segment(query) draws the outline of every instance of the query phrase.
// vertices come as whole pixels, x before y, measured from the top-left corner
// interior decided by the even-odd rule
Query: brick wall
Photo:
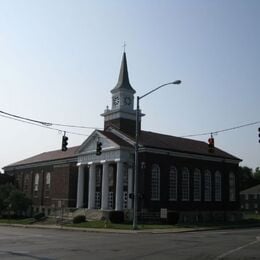
[[[174,210],[237,210],[240,208],[239,197],[239,182],[237,172],[238,165],[200,160],[192,159],[179,158],[168,155],[164,155],[148,153],[140,153],[140,166],[144,161],[146,166],[139,169],[139,192],[144,193],[144,200],[139,202],[139,207],[148,208],[151,210],[157,210],[161,208],[166,208]],[[153,163],[159,165],[160,169],[160,201],[153,201],[150,199],[151,189],[151,171]],[[169,173],[170,166],[176,166],[178,173],[178,192],[176,201],[169,201],[168,197]],[[190,175],[189,179],[190,183],[189,193],[190,195],[188,201],[181,201],[181,171],[183,167],[188,167]],[[196,168],[200,169],[201,173],[201,201],[193,201],[193,173]],[[204,201],[204,174],[205,170],[209,170],[211,173],[211,201]],[[236,202],[229,202],[229,174],[230,170],[234,172],[236,176]],[[214,174],[217,170],[221,172],[222,190],[222,201],[220,202],[215,201],[215,183]]]

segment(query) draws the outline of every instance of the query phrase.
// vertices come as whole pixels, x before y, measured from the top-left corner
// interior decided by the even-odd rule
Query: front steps
[[[91,209],[79,208],[73,212],[73,219],[76,216],[81,215],[85,215],[86,219],[89,220],[100,220],[107,219],[108,217],[109,211],[105,211],[96,209]]]
[[[109,219],[109,213],[111,210],[90,209],[84,208],[64,208],[62,209],[58,209],[52,210],[51,214],[48,216],[54,218],[58,220],[58,219],[67,220],[71,220],[75,217],[79,215],[84,215],[86,218],[86,220],[105,220]],[[131,221],[132,219],[132,211],[130,210],[124,210],[125,216],[125,220],[127,221]]]

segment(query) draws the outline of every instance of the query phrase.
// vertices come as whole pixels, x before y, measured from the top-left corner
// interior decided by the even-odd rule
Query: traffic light
[[[98,140],[96,147],[96,155],[98,155],[98,156],[102,154],[102,142],[99,142]]]
[[[208,140],[208,150],[210,153],[214,153],[214,138],[211,136]]]
[[[260,144],[260,128],[259,126],[258,131],[259,142]]]
[[[62,137],[62,151],[67,151],[68,147],[67,149],[68,141],[68,137],[64,135]]]

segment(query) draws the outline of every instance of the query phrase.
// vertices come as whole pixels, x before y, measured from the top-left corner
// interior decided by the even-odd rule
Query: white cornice
[[[91,162],[97,164],[99,164],[105,161],[110,162],[114,162],[118,160],[121,160],[126,162],[130,162],[131,160],[131,151],[127,150],[113,149],[115,150],[106,151],[102,151],[102,154],[98,156],[94,153],[83,154],[78,156],[78,164],[80,164],[85,165],[90,163]]]
[[[110,110],[100,115],[103,116],[104,116],[104,120],[107,121],[115,119],[122,118],[126,119],[135,120],[135,110],[131,111],[120,110],[119,109],[115,110]]]

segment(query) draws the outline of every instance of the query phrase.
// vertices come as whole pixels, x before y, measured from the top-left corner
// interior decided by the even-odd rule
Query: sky
[[[163,0],[123,0],[98,1],[76,0],[0,0],[0,110],[21,116],[47,122],[103,128],[103,119],[100,115],[107,106],[111,107],[111,90],[116,85],[125,41],[130,83],[139,96],[164,83],[180,79],[182,84],[165,87],[141,100],[141,109],[146,114],[142,122],[142,129],[177,136],[206,133],[254,122],[260,121],[260,0]],[[40,153],[61,148],[62,132],[34,126],[0,116],[0,168],[12,163]],[[242,159],[241,165],[255,168],[260,165],[260,146],[258,134],[260,123],[250,126],[214,135],[216,146]],[[68,134],[70,146],[80,145],[94,129],[74,129],[55,127],[59,129],[84,134],[82,135]],[[191,138],[207,142],[209,135]]]

